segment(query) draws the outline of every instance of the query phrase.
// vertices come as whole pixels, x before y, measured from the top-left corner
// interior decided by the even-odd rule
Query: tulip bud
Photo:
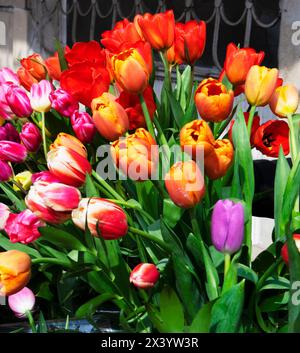
[[[54,56],[50,57],[45,60],[45,65],[47,69],[49,77],[54,80],[60,81],[61,75],[61,69],[59,59],[57,51]]]
[[[8,218],[10,214],[10,210],[6,204],[0,203],[0,230],[2,231],[4,228],[6,224]]]
[[[71,217],[71,211],[77,207],[79,203],[81,195],[77,188],[60,183],[49,183],[42,181],[36,181],[31,187],[25,199],[27,207],[38,217],[46,222],[56,224],[63,223]]]
[[[296,87],[292,85],[286,85],[284,86],[280,86],[276,88],[270,100],[269,104],[271,109],[273,113],[282,118],[286,118],[289,115],[295,113],[298,107],[299,101],[299,96],[298,91]]]
[[[6,82],[2,84],[0,84],[0,115],[1,119],[10,120],[12,120],[15,116],[15,115],[12,111],[8,103],[6,98],[6,94],[10,86],[14,84],[10,82]]]
[[[288,249],[287,242],[286,242],[281,249],[281,256],[284,261],[288,266],[289,264]],[[293,238],[295,242],[295,244],[299,252],[300,252],[300,234],[295,234],[297,233],[293,234]]]
[[[145,289],[153,287],[158,280],[160,275],[160,274],[155,265],[154,264],[146,263],[141,263],[134,268],[130,274],[130,283],[133,283],[136,287],[140,288]]]
[[[72,219],[75,225],[85,231],[86,225],[93,236],[97,237],[101,237],[107,240],[112,240],[117,239],[126,235],[128,230],[127,219],[126,215],[122,208],[108,200],[95,197],[91,198],[85,198],[81,200],[77,209],[72,210]]]
[[[124,90],[130,93],[136,94],[140,94],[144,91],[148,84],[149,78],[149,72],[146,64],[143,58],[139,52],[135,49],[129,49],[113,56],[111,60],[112,64],[112,69],[114,77],[116,81],[120,86]]]
[[[31,179],[32,183],[34,183],[38,181],[44,181],[48,183],[60,183],[61,181],[50,172],[48,171],[43,171],[41,172],[40,172],[32,174]]]
[[[5,161],[4,161],[0,159],[0,182],[5,182],[9,180],[12,177],[13,173],[11,166]]]
[[[212,242],[216,249],[221,252],[231,254],[239,250],[242,244],[244,235],[244,208],[242,203],[234,203],[233,201],[226,199],[228,200],[220,200],[215,204],[212,215],[211,226],[211,230]]]
[[[81,186],[85,183],[86,173],[91,174],[92,168],[88,160],[78,153],[70,148],[61,146],[52,150],[48,152],[47,159],[48,168],[52,174],[58,178],[64,183],[77,187]]]
[[[23,144],[29,152],[36,152],[39,148],[41,144],[42,140],[41,134],[39,129],[32,123],[28,122],[23,125],[22,130],[20,134],[20,137]]]
[[[133,180],[139,181],[151,178],[156,171],[158,160],[158,147],[155,141],[149,132],[142,128],[138,128],[135,133],[126,137],[127,138],[120,139],[112,143],[111,152],[112,157],[117,167],[127,176]]]
[[[71,117],[71,122],[73,130],[77,138],[83,143],[91,143],[94,137],[96,130],[94,123],[91,117],[88,113],[83,112],[75,111]]]
[[[31,312],[34,307],[35,303],[35,295],[29,288],[25,287],[22,289],[14,294],[9,296],[8,299],[8,304],[10,308],[14,313],[16,317],[21,318],[25,317],[27,312]]]
[[[206,121],[215,122],[219,122],[224,120],[228,118],[232,109],[233,104],[234,94],[232,90],[227,91],[226,87],[222,83],[215,79],[209,78],[202,81],[199,85],[196,91],[195,96],[195,103],[198,111],[202,119]]]
[[[52,92],[51,92],[49,97],[50,99],[52,108],[54,109],[62,115],[68,117],[72,115],[75,110],[78,110],[79,106],[78,101],[73,98],[74,97],[61,88],[59,88]]]
[[[30,171],[24,171],[14,176],[13,180],[25,190],[29,190],[29,189],[32,184],[32,183],[31,179],[32,175]],[[14,183],[13,188],[15,191],[19,191],[20,190]]]
[[[0,141],[0,159],[7,161],[14,162],[19,163],[17,162],[22,162],[26,159],[27,155],[27,153],[26,148],[22,145],[21,144],[9,141],[3,140],[4,141]]]
[[[50,147],[50,151],[61,146],[66,147],[76,152],[85,158],[87,158],[87,152],[86,147],[82,144],[80,140],[73,136],[65,133],[59,133],[56,138],[54,142]]]
[[[53,90],[53,86],[50,82],[46,80],[42,80],[42,81],[32,84],[30,91],[30,102],[33,109],[34,110],[38,112],[47,112],[50,110],[51,106],[50,97],[49,99],[50,94]]]
[[[234,151],[232,143],[227,138],[222,140],[216,140],[215,142],[213,151],[209,155],[205,156],[205,162],[204,160],[205,168],[205,173],[210,179],[214,180],[223,177],[232,164],[234,156]]]
[[[30,72],[25,69],[24,67],[20,67],[17,71],[17,74],[20,81],[20,84],[28,91],[30,91],[31,87],[34,83],[38,83],[38,80],[33,77],[30,73]]]
[[[30,257],[26,253],[16,250],[8,250],[10,251],[0,252],[0,295],[8,296],[12,295],[16,293],[26,286],[29,281],[31,272],[31,261]]]
[[[129,123],[127,114],[124,109],[120,104],[115,101],[115,97],[110,94],[105,92],[101,97],[93,99],[91,106],[93,113],[93,120],[97,129],[101,135],[110,141],[114,141],[123,135],[129,128]]]
[[[275,69],[270,69],[266,67],[262,66],[255,65],[250,68],[247,76],[245,84],[245,93],[248,103],[253,106],[265,106],[269,101],[275,89],[277,84],[278,74],[278,70],[274,68]]]
[[[5,140],[20,143],[20,136],[18,132],[14,126],[10,123],[6,123],[5,125],[0,127],[0,136],[1,136],[0,140]]]
[[[39,238],[41,235],[38,228],[45,226],[45,223],[38,218],[35,214],[28,209],[27,209],[18,214],[11,213],[8,218],[5,226],[5,230],[9,237],[11,242],[14,243],[19,242],[23,244],[27,244],[32,242]]]
[[[26,58],[20,59],[20,63],[24,69],[28,71],[36,80],[40,81],[46,78],[46,73],[45,64],[43,59],[39,54],[35,53]]]
[[[165,185],[170,197],[175,204],[180,207],[187,208],[193,207],[201,201],[205,193],[205,188],[204,179],[202,175],[200,170],[197,165],[194,161],[191,160],[186,162],[178,162],[173,165],[168,172],[165,177]]]
[[[7,82],[10,82],[15,84],[18,85],[20,84],[17,74],[12,71],[11,69],[7,67],[4,67],[0,69],[0,84]]]
[[[26,92],[20,87],[16,85],[12,85],[8,87],[6,94],[6,100],[12,111],[17,117],[28,117],[32,114],[32,110],[33,111],[31,107],[29,98]]]

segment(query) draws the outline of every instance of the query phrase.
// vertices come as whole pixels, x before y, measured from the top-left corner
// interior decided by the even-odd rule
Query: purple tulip
[[[0,141],[0,159],[7,161],[14,162],[19,163],[17,162],[22,162],[26,159],[27,155],[27,151],[25,147],[23,145],[11,141],[3,140],[4,141]]]
[[[79,104],[75,98],[67,92],[60,88],[51,93],[49,97],[50,99],[52,108],[54,109],[62,115],[68,117],[70,117],[73,113],[73,112],[79,108]]]
[[[0,182],[4,182],[9,180],[12,176],[13,174],[11,166],[6,162],[6,161],[0,160]]]
[[[24,89],[16,85],[11,84],[8,88],[5,95],[6,99],[7,102],[13,113],[18,117],[28,117],[32,114],[32,110],[33,111],[31,107],[29,98],[27,94]]]
[[[91,117],[88,113],[83,112],[75,111],[71,117],[71,123],[75,134],[78,139],[83,143],[91,143],[95,134],[96,130],[94,123]]]
[[[242,203],[234,203],[233,201],[226,199],[228,200],[220,200],[215,204],[212,215],[211,226],[211,230],[212,242],[216,249],[221,252],[230,254],[236,252],[241,246],[243,241],[244,233],[244,208]]]
[[[36,152],[39,148],[42,141],[42,138],[39,129],[32,123],[28,122],[24,124],[22,128],[22,132],[20,134],[21,141],[29,152]]]

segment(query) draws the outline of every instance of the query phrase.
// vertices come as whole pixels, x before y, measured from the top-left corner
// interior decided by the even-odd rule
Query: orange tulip
[[[170,197],[175,204],[180,207],[186,208],[190,208],[194,206],[200,202],[203,197],[205,193],[205,188],[204,179],[201,172],[196,163],[192,160],[185,162],[178,162],[173,165],[168,172],[165,177],[165,185]]]
[[[45,63],[43,59],[39,54],[35,53],[26,58],[20,59],[20,63],[35,79],[39,81],[45,79],[46,77],[46,72]]]
[[[213,151],[215,140],[211,130],[208,124],[203,120],[195,120],[190,122],[183,126],[180,132],[180,144],[182,148],[186,147],[191,146],[192,150],[192,154],[193,158],[196,158],[197,152],[203,150],[204,152],[204,156],[207,155]]]
[[[269,101],[277,85],[278,74],[278,70],[274,68],[275,69],[270,69],[266,67],[262,66],[255,65],[250,68],[247,76],[245,84],[245,94],[249,104],[253,106],[265,106]]]
[[[135,15],[134,21],[136,28],[139,34],[143,36],[145,40],[149,42],[153,49],[160,50],[167,49],[171,47],[174,41],[175,23],[174,14],[172,10],[169,10],[165,12],[152,15],[148,13],[142,15]]]
[[[227,138],[222,140],[216,140],[214,145],[214,149],[212,153],[205,157],[205,173],[209,178],[214,180],[220,178],[224,176],[231,165],[233,161],[234,153],[233,145],[231,143]]]
[[[16,293],[26,286],[29,281],[31,272],[31,260],[29,256],[25,253],[17,250],[8,250],[10,251],[0,252],[0,295],[8,296]]]
[[[134,180],[140,181],[149,179],[156,171],[158,159],[158,147],[155,141],[149,132],[143,128],[138,128],[135,133],[124,138],[116,141],[112,144],[111,153],[117,167],[127,176]]]
[[[49,75],[51,79],[59,81],[61,76],[61,70],[60,63],[58,55],[58,52],[55,52],[54,56],[50,57],[45,60],[45,64]]]
[[[280,86],[276,88],[269,102],[270,107],[273,113],[282,118],[286,118],[289,115],[295,113],[298,107],[299,101],[299,94],[297,88],[294,86],[289,84],[284,86]]]
[[[198,87],[195,94],[195,103],[198,111],[202,119],[206,121],[215,122],[219,122],[225,120],[229,115],[232,109],[233,104],[234,94],[232,90],[227,91],[226,87],[222,83],[217,80],[212,78],[209,78],[202,81]]]
[[[81,155],[85,158],[87,158],[87,152],[86,147],[82,144],[80,140],[73,136],[63,132],[58,134],[53,144],[51,144],[50,149],[51,150],[52,150],[60,146],[68,147]]]
[[[117,139],[123,135],[129,128],[129,122],[127,114],[124,108],[116,101],[114,96],[110,94],[105,92],[98,98],[93,99],[91,104],[91,108],[93,113],[93,119],[94,123],[100,134],[108,140],[113,141]]]
[[[111,60],[112,62],[112,69],[115,80],[119,84],[121,88],[130,93],[139,94],[143,92],[148,85],[149,77],[149,72],[145,61],[137,49],[131,48],[113,56]]]
[[[32,84],[37,83],[38,83],[38,80],[33,77],[24,67],[20,67],[17,71],[17,74],[21,84],[27,91],[30,91]]]

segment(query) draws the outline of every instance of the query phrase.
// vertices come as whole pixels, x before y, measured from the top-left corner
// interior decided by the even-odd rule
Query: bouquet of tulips
[[[70,48],[57,44],[57,53],[46,60],[36,53],[20,60],[20,66],[16,73],[7,67],[0,70],[0,185],[1,193],[0,214],[0,294],[8,299],[9,306],[18,317],[28,317],[34,333],[40,326],[35,321],[40,310],[39,320],[67,317],[92,318],[96,310],[106,307],[118,309],[121,327],[127,332],[292,332],[300,331],[300,309],[298,295],[300,272],[299,237],[296,232],[300,227],[299,198],[300,166],[299,115],[295,114],[299,98],[296,88],[290,84],[284,85],[277,69],[261,66],[265,54],[250,48],[240,48],[232,43],[228,44],[224,66],[219,78],[207,78],[195,83],[194,66],[205,50],[206,22],[192,20],[185,23],[175,23],[172,10],[164,13],[136,15],[133,22],[125,19],[117,23],[113,29],[102,33],[100,41],[78,42]],[[272,244],[254,259],[252,255],[252,205],[257,196],[255,190],[252,147],[277,160],[274,194],[275,225]],[[155,69],[159,61],[164,65],[164,78],[161,89],[156,88]],[[270,105],[270,120],[262,124],[256,108]],[[242,99],[249,103],[247,111],[242,111]]]

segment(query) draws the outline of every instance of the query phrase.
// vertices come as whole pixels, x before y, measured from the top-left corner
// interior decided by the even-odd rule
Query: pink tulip
[[[10,107],[6,99],[6,94],[8,90],[8,89],[12,83],[2,83],[4,84],[0,84],[0,117],[6,120],[12,120],[14,117],[15,116]]]
[[[130,275],[130,282],[134,284],[136,287],[140,288],[144,288],[144,289],[153,287],[159,278],[160,275],[159,272],[154,264],[146,263],[142,263],[138,265],[132,270],[132,271]]]
[[[86,175],[88,173],[90,174],[92,170],[91,166],[88,160],[84,157],[70,148],[62,146],[60,146],[49,151],[47,157],[47,162],[50,172],[60,179],[64,183],[74,186],[79,187],[85,183]]]
[[[7,181],[12,177],[13,173],[11,166],[6,162],[6,161],[0,160],[0,182],[3,182]]]
[[[91,143],[95,134],[96,130],[94,123],[91,117],[88,113],[84,112],[79,112],[79,110],[75,111],[71,117],[71,123],[76,136],[83,143]]]
[[[28,209],[27,209],[18,214],[11,213],[8,218],[5,226],[5,230],[9,237],[11,242],[14,243],[19,242],[23,244],[27,244],[32,242],[39,238],[41,235],[38,228],[45,226],[45,223],[38,218],[35,214]]]
[[[61,181],[50,172],[48,171],[43,171],[41,172],[40,172],[32,174],[31,179],[32,183],[34,183],[38,181],[42,181],[50,183],[60,183]]]
[[[0,141],[5,140],[20,143],[20,137],[18,132],[14,126],[10,123],[8,123],[4,124],[6,125],[0,126]]]
[[[67,92],[60,88],[50,93],[49,99],[50,98],[52,108],[54,109],[62,115],[68,117],[70,117],[73,113],[73,112],[79,108],[79,105],[76,99],[71,95]]]
[[[6,204],[0,203],[0,230],[3,230],[6,224],[6,222],[10,214],[10,210]],[[1,165],[0,167],[1,169]]]
[[[30,90],[30,100],[31,106],[35,111],[40,112],[47,112],[51,109],[51,104],[49,96],[53,90],[53,86],[52,85],[49,81],[45,80],[41,80],[41,81],[37,83],[33,83]]]
[[[79,190],[74,187],[59,183],[49,183],[42,181],[36,181],[31,187],[25,199],[27,207],[41,219],[47,222],[56,224],[63,223],[71,217],[71,211],[78,206],[81,196]]]
[[[8,303],[10,308],[18,318],[22,318],[26,316],[26,312],[32,311],[34,307],[35,303],[35,295],[29,288],[25,287],[23,289],[16,293],[8,297]]]
[[[13,72],[10,68],[6,67],[2,67],[4,68],[0,69],[0,84],[7,82],[10,82],[15,84],[18,85],[20,84],[17,74]]]
[[[26,159],[27,155],[27,151],[25,147],[22,145],[18,143],[10,141],[4,140],[0,142],[0,159],[7,161],[14,162],[19,163],[17,162],[22,162]]]
[[[42,136],[41,138],[40,130],[32,123],[28,122],[24,124],[22,128],[22,132],[20,133],[20,137],[23,144],[29,152],[36,152],[39,148],[42,141]]]
[[[32,109],[31,107],[29,98],[27,94],[24,89],[16,85],[10,85],[7,90],[6,93],[5,97],[8,104],[14,114],[18,117],[29,117],[32,113]]]

